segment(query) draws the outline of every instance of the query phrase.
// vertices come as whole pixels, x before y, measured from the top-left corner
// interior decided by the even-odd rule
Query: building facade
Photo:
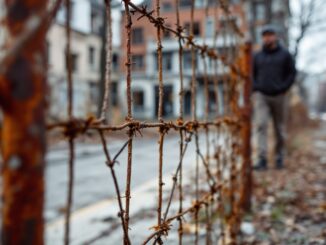
[[[133,117],[138,118],[151,119],[157,117],[158,100],[158,71],[156,33],[156,28],[145,18],[137,19],[140,14],[136,13],[132,15],[132,35],[131,39],[132,65],[132,81],[131,85],[133,105]],[[179,66],[179,46],[178,41],[172,33],[163,33],[162,38],[162,42],[163,50],[162,57],[164,92],[163,117],[172,118],[178,115],[179,107],[180,75]],[[205,9],[206,5],[206,1],[195,0],[194,28],[194,35],[197,43],[201,45],[205,44],[209,47],[214,47],[214,31],[216,27],[221,30],[225,21],[220,8],[215,16],[214,1],[209,1],[210,7],[207,15]],[[191,112],[191,83],[192,75],[191,52],[190,48],[184,45],[183,63],[184,79],[184,112],[187,117]],[[198,53],[196,56],[197,112],[197,117],[202,117],[204,114],[205,103],[204,80],[205,75],[203,58]],[[126,81],[125,77],[126,69],[125,65],[126,59],[126,42],[125,19],[124,12],[122,12],[121,25],[121,62],[120,68],[122,72],[121,80],[119,87],[122,109],[126,113]],[[176,28],[175,0],[165,0],[161,2],[161,15],[165,20],[165,24],[172,28]],[[184,27],[185,35],[189,34],[191,5],[191,0],[180,1],[180,24]],[[215,95],[213,83],[214,67],[214,62],[207,59],[207,75],[209,82],[209,89],[210,111],[216,111]],[[247,29],[246,24],[243,20],[243,9],[240,5],[241,0],[240,1],[232,1],[233,20],[237,22],[242,29]],[[217,42],[217,49],[227,46],[231,47],[234,40],[231,34],[227,33],[224,35],[218,35]],[[141,4],[146,5],[149,10],[155,8],[155,1],[147,0]],[[219,108],[221,112],[223,105],[222,97],[223,91],[222,85],[219,90],[220,95]],[[222,74],[224,67],[219,61],[218,66],[218,74]]]
[[[73,91],[74,117],[86,117],[98,114],[98,108],[101,90],[100,89],[102,67],[101,60],[105,55],[103,56],[103,43],[104,9],[103,2],[96,0],[74,0],[71,6],[71,54],[73,78]],[[66,112],[63,108],[67,105],[66,57],[65,10],[64,6],[58,12],[56,20],[51,27],[48,33],[47,40],[47,48],[49,69],[48,70],[49,95],[50,97],[49,117],[54,119],[61,118],[66,116]],[[113,48],[112,79],[114,88],[118,79],[118,48]]]

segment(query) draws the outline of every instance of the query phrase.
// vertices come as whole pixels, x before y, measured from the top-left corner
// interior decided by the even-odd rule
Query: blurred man
[[[253,68],[254,84],[253,82],[254,96],[255,114],[257,127],[258,147],[258,162],[254,168],[258,170],[263,170],[267,169],[267,139],[268,141],[267,130],[270,116],[272,119],[275,137],[275,167],[279,169],[283,168],[283,164],[285,153],[285,135],[286,137],[285,125],[287,102],[287,92],[293,83],[294,83],[296,71],[294,61],[290,53],[280,43],[275,28],[270,25],[264,27],[261,34],[263,45],[261,50],[255,54]]]

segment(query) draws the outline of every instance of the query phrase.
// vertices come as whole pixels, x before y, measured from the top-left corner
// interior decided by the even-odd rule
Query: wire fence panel
[[[157,150],[159,157],[152,160],[158,163],[157,184],[157,193],[153,194],[153,198],[157,198],[157,222],[148,226],[152,229],[142,244],[155,243],[163,244],[171,231],[172,224],[178,226],[178,236],[179,244],[184,244],[185,225],[190,222],[194,225],[193,237],[195,244],[201,243],[200,230],[204,227],[206,244],[214,244],[213,233],[221,244],[236,244],[243,211],[250,209],[250,187],[251,183],[250,170],[250,62],[251,50],[250,45],[245,43],[243,35],[232,14],[229,1],[225,0],[207,1],[204,13],[213,12],[216,20],[223,18],[223,25],[215,25],[213,36],[213,43],[209,43],[205,35],[200,43],[195,34],[196,5],[194,0],[191,1],[189,31],[187,32],[181,22],[179,0],[175,0],[175,28],[166,24],[164,16],[160,10],[162,3],[158,0],[153,1],[152,9],[146,6],[138,5],[129,0],[122,0],[125,41],[124,54],[126,93],[126,119],[122,124],[114,125],[110,123],[110,97],[112,53],[112,32],[111,1],[105,0],[107,23],[105,91],[99,119],[89,118],[83,119],[74,117],[73,106],[73,81],[71,53],[71,0],[65,0],[66,14],[66,35],[67,109],[67,120],[54,123],[46,127],[48,131],[56,130],[62,132],[69,143],[68,190],[66,203],[64,244],[70,244],[70,218],[73,206],[74,178],[74,159],[75,139],[91,131],[97,133],[102,144],[103,152],[115,190],[118,206],[118,212],[124,244],[132,244],[131,234],[130,208],[133,204],[132,199],[131,184],[133,168],[137,161],[133,156],[133,145],[136,134],[155,128],[159,134]],[[132,30],[134,23],[141,20],[145,21],[156,30],[157,73],[155,78],[158,85],[158,97],[157,120],[146,122],[135,119],[133,115],[132,84]],[[164,49],[162,37],[165,32],[174,36],[178,46],[179,84],[179,105],[178,117],[174,122],[163,117],[165,76],[163,66],[163,55]],[[179,156],[175,161],[175,168],[172,179],[171,189],[165,188],[163,180],[164,150],[166,135],[172,131],[177,132],[179,144],[178,152]],[[190,86],[191,102],[191,117],[185,116],[185,74],[183,65],[185,52],[190,52],[191,66]],[[115,155],[110,152],[107,138],[113,131],[127,131],[125,142]],[[8,194],[13,187],[7,184],[14,180],[6,171],[6,167],[13,163],[8,153],[4,159],[4,170],[2,174],[5,181],[4,190],[4,207],[9,207]],[[118,179],[116,172],[118,159],[123,152],[127,152],[126,179]],[[6,220],[11,219],[13,214],[4,209],[3,236],[5,237],[4,244],[12,244]],[[44,32],[49,26],[40,25],[25,37],[20,46],[27,46],[32,37]],[[203,68],[202,80],[204,103],[199,103],[198,90],[199,90],[198,69],[200,63]],[[195,173],[191,190],[186,189],[184,172],[192,168]],[[192,164],[184,161],[192,142],[195,148],[195,157]],[[57,0],[50,15],[46,12],[40,17],[47,20],[53,18],[62,1]],[[1,63],[1,78],[8,76],[9,62],[4,59]],[[23,50],[19,49],[6,57],[18,57]],[[12,143],[10,138],[3,137],[3,146]],[[33,244],[43,244],[34,235],[31,239]],[[41,225],[35,228],[42,234],[44,229]],[[171,207],[177,201],[177,213]],[[14,224],[24,230],[25,224]],[[8,119],[7,110],[4,104],[2,107]],[[27,208],[27,202],[19,204]],[[38,198],[43,196],[40,188]],[[223,44],[217,44],[219,37]],[[33,182],[31,175],[27,181]],[[3,132],[9,129],[3,127]],[[168,192],[165,199],[164,192]],[[203,136],[204,142],[200,141]]]

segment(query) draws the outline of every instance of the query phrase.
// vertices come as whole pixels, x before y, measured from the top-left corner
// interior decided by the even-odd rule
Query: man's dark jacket
[[[254,80],[253,86],[253,90],[261,92],[266,95],[272,95],[272,96],[281,94],[287,91],[291,86],[294,82],[296,73],[295,64],[293,59],[290,53],[284,48],[278,44],[276,48],[271,50],[265,47],[254,56],[253,72]]]

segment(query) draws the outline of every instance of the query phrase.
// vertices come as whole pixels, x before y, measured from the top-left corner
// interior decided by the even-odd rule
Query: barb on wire
[[[195,6],[195,0],[191,1],[189,32],[186,36],[181,22],[179,0],[175,0],[176,29],[165,23],[167,19],[160,15],[161,0],[157,0],[154,10],[149,10],[147,6],[136,5],[131,0],[122,0],[124,8],[124,18],[126,38],[125,53],[125,61],[126,96],[127,112],[125,121],[118,125],[112,125],[105,120],[109,106],[110,94],[112,51],[112,34],[111,1],[105,0],[107,17],[105,92],[101,107],[100,118],[77,119],[73,117],[73,88],[70,55],[70,15],[68,10],[66,24],[67,46],[68,119],[48,125],[49,130],[61,130],[68,139],[70,152],[69,165],[69,181],[68,188],[65,239],[65,244],[69,244],[69,225],[72,202],[74,161],[74,139],[88,132],[97,131],[101,140],[103,150],[116,193],[118,205],[124,244],[132,244],[130,229],[131,188],[133,160],[133,139],[137,132],[141,134],[142,130],[158,129],[158,171],[157,180],[158,184],[157,197],[157,220],[153,227],[154,231],[144,240],[143,245],[150,242],[162,244],[171,231],[172,222],[178,221],[178,243],[183,245],[183,236],[186,217],[192,217],[195,228],[194,234],[195,244],[202,243],[199,233],[202,221],[205,225],[206,231],[206,244],[213,244],[212,228],[215,221],[212,217],[216,211],[220,214],[221,240],[222,245],[228,239],[235,240],[234,232],[239,224],[240,213],[238,195],[238,188],[241,184],[240,171],[238,167],[240,160],[240,137],[239,132],[243,124],[243,119],[239,102],[241,88],[249,75],[243,71],[240,60],[242,53],[240,48],[242,33],[232,18],[228,0],[216,0],[213,12],[217,21],[220,17],[219,7],[226,21],[222,30],[218,30],[216,24],[213,37],[213,47],[209,46],[205,35],[202,46],[198,43],[194,34]],[[156,29],[158,92],[157,120],[150,122],[139,121],[133,118],[131,53],[132,54],[132,19],[146,21]],[[178,42],[179,80],[179,104],[178,117],[176,121],[167,121],[164,117],[164,82],[162,32],[168,32],[174,35]],[[170,129],[177,133],[179,151],[177,163],[172,179],[172,186],[166,199],[163,198],[163,164],[164,142]],[[191,169],[185,160],[185,156],[189,151],[189,143],[194,141],[195,153],[194,186],[193,196],[188,201],[192,203],[189,207],[184,207],[184,199],[189,198],[189,194],[184,190],[183,173],[185,168]],[[185,90],[183,65],[184,49],[189,47],[191,54],[191,63],[190,90],[191,94],[189,119],[185,113]],[[115,131],[126,131],[128,138],[113,158],[111,157],[105,135]],[[116,170],[118,159],[124,151],[127,151],[127,173],[125,181],[125,203],[123,203]],[[198,80],[197,62],[201,62],[203,69],[203,85]],[[224,51],[220,52],[217,47],[217,37],[221,34]],[[214,92],[216,110],[211,110],[211,92]],[[197,95],[203,92],[203,104],[198,103]],[[225,91],[219,101],[219,87],[222,85]],[[205,8],[205,15],[209,16],[210,10],[207,0]],[[173,209],[173,200],[178,201],[177,210]],[[224,209],[225,203],[231,205],[231,211]],[[202,145],[199,139],[203,135],[206,139]],[[225,111],[219,111],[221,100]],[[70,0],[65,0],[69,11]],[[219,74],[218,69],[220,65],[223,74]],[[179,198],[174,198],[177,191]]]
[[[125,212],[123,208],[121,195],[120,191],[117,177],[114,168],[116,161],[119,156],[127,146],[129,142],[129,140],[123,145],[111,161],[111,159],[110,154],[108,149],[106,140],[104,135],[102,131],[99,131],[99,133],[101,140],[104,153],[106,157],[106,163],[107,165],[110,169],[111,175],[113,179],[114,184],[117,197],[118,201],[119,209],[118,217],[121,219],[121,223],[125,239],[124,241],[127,245],[131,244],[129,236],[128,237],[127,227],[124,216]]]
[[[182,153],[180,156],[179,163],[175,172],[172,179],[173,179],[173,183],[172,187],[167,204],[166,210],[165,211],[163,220],[166,221],[169,211],[172,200],[176,186],[177,182],[177,178],[182,166],[183,159],[187,150],[188,146],[188,145],[191,141],[191,138],[193,133],[191,132],[188,136],[184,137],[186,138],[184,145],[184,148],[182,149]]]
[[[112,68],[112,27],[111,6],[111,0],[105,0],[106,16],[106,24],[107,28],[106,33],[107,34],[106,39],[106,55],[105,76],[105,90],[103,99],[102,104],[101,113],[101,117],[100,115],[101,120],[105,120],[107,111],[109,109],[110,103],[109,105],[110,95],[111,80]]]
[[[70,121],[73,119],[73,87],[72,68],[71,45],[71,0],[65,0],[66,8],[66,62],[67,84],[67,115]],[[74,162],[75,158],[74,151],[75,145],[74,141],[75,135],[71,134],[66,136],[68,136],[69,149],[68,170],[68,181],[67,185],[68,185],[66,209],[65,218],[64,243],[66,245],[70,244],[70,223],[71,213],[73,202],[74,180]]]
[[[130,0],[124,0],[124,6],[126,14],[126,22],[125,27],[127,34],[126,57],[126,63],[125,63],[127,70],[126,78],[127,90],[127,105],[128,111],[127,116],[127,120],[130,121],[132,120],[132,109],[131,86],[131,31],[132,23],[131,16],[129,8]],[[135,131],[133,127],[130,126],[128,132],[128,137],[129,141],[128,146],[127,169],[126,187],[125,194],[126,201],[125,204],[125,215],[124,220],[125,218],[126,232],[124,238],[125,244],[129,235],[129,213],[130,209],[131,189],[132,164],[133,135]]]

